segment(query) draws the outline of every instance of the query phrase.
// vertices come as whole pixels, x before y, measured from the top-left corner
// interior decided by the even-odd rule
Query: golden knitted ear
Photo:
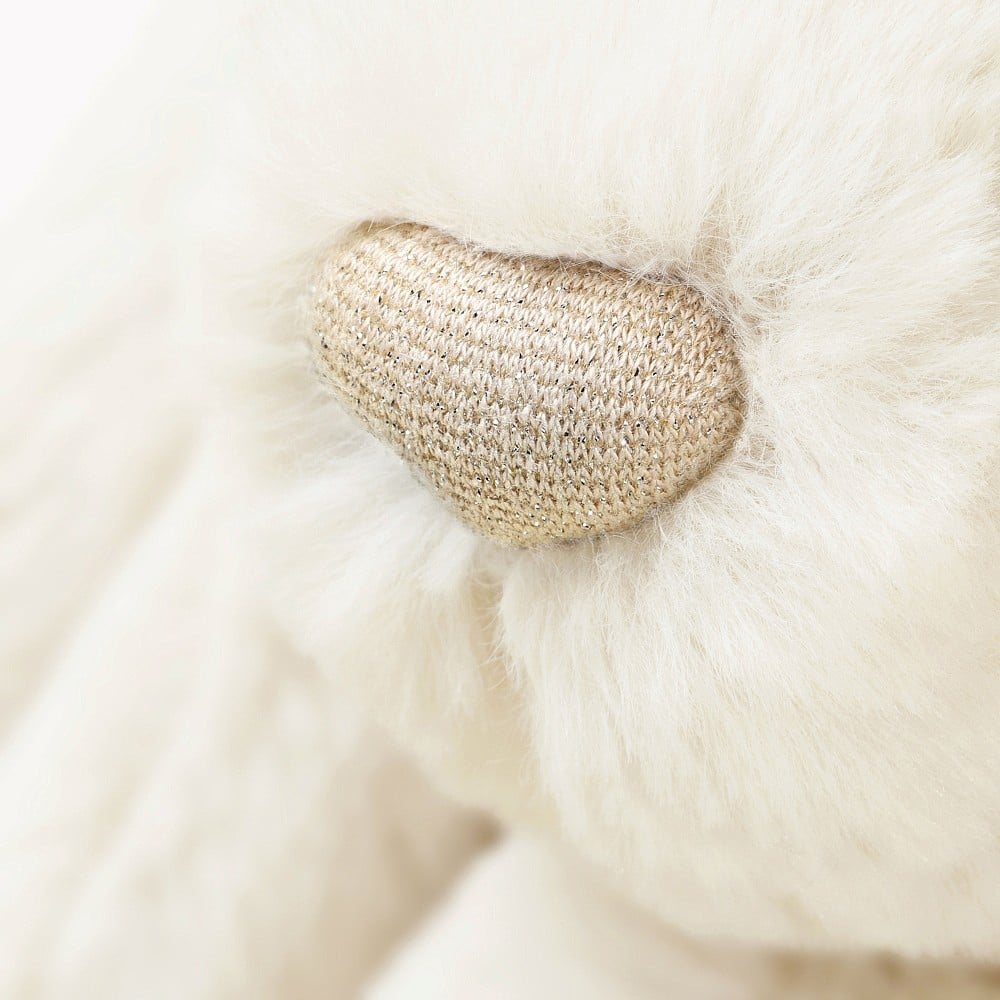
[[[365,231],[325,260],[315,299],[314,326],[317,369],[345,406],[406,459],[461,517],[484,536],[522,547],[627,529],[704,477],[729,449],[741,425],[740,369],[725,327],[700,296],[689,287],[635,279],[607,267],[540,258],[508,256],[475,248],[433,229],[409,224]]]

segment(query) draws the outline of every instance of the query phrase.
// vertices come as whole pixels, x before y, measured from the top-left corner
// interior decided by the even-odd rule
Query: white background
[[[0,144],[0,217],[29,190],[41,166],[52,156],[59,138],[85,109],[137,35],[155,0],[43,0],[7,1],[0,25]]]

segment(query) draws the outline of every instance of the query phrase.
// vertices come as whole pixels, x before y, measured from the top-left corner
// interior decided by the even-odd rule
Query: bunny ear
[[[50,949],[86,874],[106,847],[142,772],[159,746],[190,672],[167,660],[171,629],[149,632],[158,594],[191,590],[177,584],[200,484],[193,480],[191,458],[196,449],[196,415],[183,402],[183,380],[167,346],[182,333],[179,269],[170,248],[171,196],[181,190],[186,149],[179,127],[183,89],[151,58],[121,69],[125,75],[62,148],[34,192],[4,226],[0,257],[0,783],[0,836],[9,877],[0,892],[0,994],[21,997],[27,981],[46,967]]]
[[[193,147],[205,133],[194,97],[201,68],[197,55],[177,61],[177,53],[198,52],[198,45],[163,45],[163,39],[181,30],[179,12],[163,10],[148,24],[150,39],[119,71],[79,126],[57,152],[30,196],[4,224],[0,251],[0,595],[0,738],[29,695],[43,684],[57,650],[67,642],[88,605],[95,601],[148,517],[153,497],[164,492],[194,434],[189,409],[175,405],[181,386],[168,361],[167,342],[178,335],[182,319],[175,308],[181,272],[171,241],[175,202],[184,189]]]

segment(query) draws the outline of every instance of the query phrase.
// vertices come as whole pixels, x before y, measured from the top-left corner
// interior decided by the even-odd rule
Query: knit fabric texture
[[[689,287],[636,278],[604,266],[545,258],[509,256],[474,247],[432,228],[408,224],[366,229],[325,259],[317,286],[312,319],[317,370],[339,399],[376,435],[398,451],[467,523],[484,535],[514,546],[531,546],[624,530],[678,497],[711,470],[732,445],[743,420],[739,364],[726,329],[701,296]]]

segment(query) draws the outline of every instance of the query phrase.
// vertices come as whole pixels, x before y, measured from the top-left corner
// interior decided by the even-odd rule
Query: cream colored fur
[[[690,935],[756,948],[864,950],[1000,961],[1000,513],[1000,177],[1000,9],[983,2],[559,4],[294,4],[175,5],[38,199],[7,229],[0,286],[3,363],[0,373],[0,664],[0,996],[351,996],[487,834],[476,807],[604,871],[616,894]],[[301,312],[317,257],[364,219],[424,222],[504,252],[570,256],[691,283],[730,319],[748,384],[748,423],[732,457],[684,499],[638,531],[562,549],[507,554],[476,538],[325,397],[309,369]]]
[[[595,872],[552,850],[515,835],[482,856],[421,929],[390,961],[365,994],[366,1000],[469,1000],[489,997],[540,1000],[571,995],[576,1000],[775,1000],[855,1000],[860,997],[888,1000],[984,1000],[997,996],[1000,978],[994,969],[973,971],[959,963],[902,962],[882,955],[823,958],[793,954],[773,955],[737,948],[712,947],[686,940],[616,896]]]

